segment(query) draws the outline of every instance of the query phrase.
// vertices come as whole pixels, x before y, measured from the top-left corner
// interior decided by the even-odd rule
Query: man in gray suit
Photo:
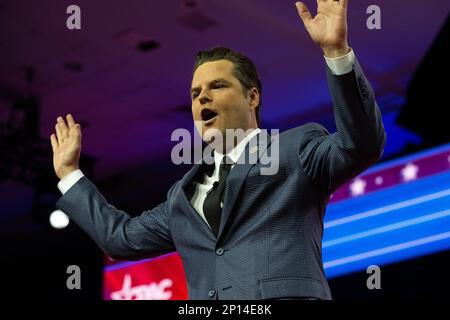
[[[261,175],[262,162],[247,163],[240,161],[245,155],[253,152],[251,146],[262,134],[258,127],[261,87],[254,65],[248,58],[227,48],[220,47],[198,53],[192,81],[192,108],[193,118],[204,140],[209,142],[208,129],[213,128],[224,134],[227,129],[243,129],[249,132],[244,138],[232,144],[231,149],[215,150],[213,165],[197,164],[169,189],[166,201],[134,218],[110,205],[91,182],[79,170],[78,163],[81,147],[81,129],[71,115],[57,118],[56,133],[51,136],[55,172],[61,180],[58,185],[63,195],[55,205],[65,212],[92,237],[109,256],[119,259],[142,259],[176,251],[181,255],[186,274],[190,299],[256,299],[301,298],[332,299],[323,269],[321,243],[323,232],[323,219],[326,206],[333,191],[377,161],[381,157],[386,139],[380,113],[372,90],[347,42],[347,25],[346,21],[347,1],[318,0],[318,14],[314,18],[302,2],[295,3],[298,13],[311,37],[323,50],[327,66],[327,78],[333,102],[337,132],[330,134],[322,125],[310,123],[282,132],[277,138],[276,151],[273,143],[257,145],[260,154],[278,152],[279,171],[271,175]]]

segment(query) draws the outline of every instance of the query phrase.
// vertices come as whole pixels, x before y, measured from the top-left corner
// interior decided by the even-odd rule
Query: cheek
[[[192,106],[191,105],[191,110],[192,116],[194,120],[196,119],[198,120],[200,116],[200,109],[198,107]]]
[[[242,109],[242,101],[234,95],[229,95],[231,96],[224,96],[220,101],[220,106],[222,110],[226,111],[227,115],[233,117],[238,113],[238,114],[242,112],[241,107]]]
[[[246,114],[246,108],[242,101],[236,101],[234,105],[233,104],[233,109],[231,113],[233,117],[234,118],[238,119],[242,119]]]

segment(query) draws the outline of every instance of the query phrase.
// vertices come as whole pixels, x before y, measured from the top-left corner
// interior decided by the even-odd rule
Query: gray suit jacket
[[[279,169],[276,175],[260,175],[261,164],[236,164],[228,177],[219,233],[217,238],[194,209],[189,200],[189,188],[202,166],[197,164],[169,189],[166,201],[134,218],[110,205],[93,184],[85,176],[58,200],[56,207],[67,213],[71,219],[84,229],[109,256],[118,259],[137,260],[176,251],[180,254],[185,269],[190,299],[266,299],[284,297],[315,297],[321,299],[332,299],[324,273],[321,247],[324,213],[331,193],[344,183],[375,163],[382,155],[386,137],[379,109],[375,101],[374,94],[357,61],[351,73],[335,77],[328,68],[327,76],[333,102],[337,133],[330,134],[321,124],[310,123],[285,131],[279,135]],[[271,151],[273,143],[262,147],[267,152]]]

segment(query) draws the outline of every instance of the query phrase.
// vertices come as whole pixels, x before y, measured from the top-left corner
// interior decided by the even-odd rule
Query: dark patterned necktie
[[[219,181],[214,183],[212,188],[207,192],[207,195],[203,204],[203,210],[206,218],[211,228],[217,237],[219,228],[222,210],[224,193],[227,178],[230,172],[232,165],[232,161],[228,157],[228,162],[226,155],[222,159],[219,171]]]

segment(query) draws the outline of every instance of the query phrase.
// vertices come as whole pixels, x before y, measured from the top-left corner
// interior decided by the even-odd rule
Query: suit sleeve
[[[366,79],[356,59],[351,73],[340,75],[333,75],[327,67],[327,79],[333,103],[335,120],[337,131],[331,135],[322,125],[315,123],[309,123],[305,125],[306,129],[302,133],[297,147],[298,157],[305,173],[327,194],[331,194],[341,185],[362,172],[381,158],[386,141],[386,135],[382,121],[381,113],[375,99],[373,91]]]
[[[153,257],[172,252],[176,250],[171,237],[168,222],[169,214],[168,201],[162,203],[151,210],[145,211],[139,216],[131,218],[126,212],[117,209],[107,202],[95,185],[83,176],[79,181],[66,192],[56,203],[56,207],[63,211],[97,243],[107,255],[115,259],[134,260]],[[175,185],[168,192],[169,199]]]

